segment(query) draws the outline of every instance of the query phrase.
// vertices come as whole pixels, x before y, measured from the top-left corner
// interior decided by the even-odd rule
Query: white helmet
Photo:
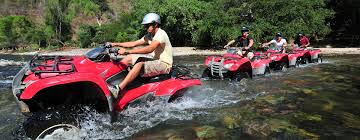
[[[143,25],[156,22],[156,23],[161,24],[161,20],[159,15],[155,13],[149,13],[145,15],[141,24],[143,24]]]

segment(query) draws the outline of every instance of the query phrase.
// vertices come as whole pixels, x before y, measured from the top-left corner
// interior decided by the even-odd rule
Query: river
[[[173,103],[165,104],[160,100],[151,101],[139,106],[130,106],[124,111],[120,113],[121,117],[118,122],[110,125],[108,115],[102,114],[89,110],[81,125],[81,137],[85,139],[148,139],[152,140],[167,139],[249,139],[324,139],[338,137],[349,139],[357,139],[360,134],[360,55],[327,56],[322,64],[309,64],[296,68],[289,69],[284,72],[273,72],[269,75],[256,77],[238,82],[227,80],[202,80],[204,85],[190,89],[183,99]],[[0,55],[0,138],[5,139],[25,139],[21,126],[25,118],[19,111],[11,93],[11,80],[24,63],[29,60],[32,56],[6,55]],[[199,76],[204,68],[203,64],[204,56],[181,56],[173,58],[176,63],[186,65]]]

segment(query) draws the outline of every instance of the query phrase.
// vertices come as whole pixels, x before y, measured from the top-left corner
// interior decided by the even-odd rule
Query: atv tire
[[[300,67],[300,63],[301,64],[303,63],[301,61],[303,60],[300,58],[298,59],[297,59],[295,63],[295,67]]]
[[[201,78],[212,78],[213,76],[212,77],[211,72],[208,68],[204,70],[202,74]]]
[[[29,117],[23,124],[23,127],[25,131],[26,136],[30,137],[32,139],[41,139],[48,135],[53,133],[57,130],[63,129],[63,130],[67,132],[72,131],[78,131],[79,129],[79,121],[77,120],[77,116],[75,112],[64,111],[56,109],[51,109],[53,110],[48,110],[40,112],[36,112]]]
[[[189,88],[185,88],[181,89],[177,91],[173,95],[172,94],[168,100],[168,103],[174,102],[180,100],[181,100],[181,98]]]
[[[271,73],[270,68],[269,66],[266,66],[265,70],[264,75],[269,74]]]
[[[278,64],[277,69],[278,70],[283,72],[287,71],[287,69],[288,67],[286,62],[282,62]]]
[[[249,72],[238,71],[235,75],[235,79],[233,80],[240,81],[245,78],[251,78],[250,74],[249,73]]]

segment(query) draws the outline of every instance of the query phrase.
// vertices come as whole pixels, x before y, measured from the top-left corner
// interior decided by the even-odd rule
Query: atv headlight
[[[229,64],[225,64],[223,67],[226,69],[230,69],[233,65],[233,63]]]

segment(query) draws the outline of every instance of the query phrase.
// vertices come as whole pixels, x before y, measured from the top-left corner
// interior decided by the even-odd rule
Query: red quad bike
[[[113,118],[113,112],[122,111],[128,105],[136,101],[140,102],[146,99],[165,98],[169,102],[173,101],[182,95],[187,88],[201,84],[200,80],[194,77],[187,68],[179,66],[174,66],[169,74],[165,74],[152,77],[138,77],[123,90],[121,95],[116,99],[111,94],[108,87],[110,85],[118,85],[127,74],[129,67],[123,64],[120,64],[116,49],[106,47],[103,45],[98,48],[93,49],[84,56],[36,56],[20,70],[13,80],[12,87],[13,94],[22,112],[28,119],[23,123],[23,127],[27,136],[33,139],[38,138],[43,138],[59,131],[69,131],[78,130],[79,110],[75,106],[90,106],[100,112],[109,112]]]
[[[277,70],[285,71],[289,66],[289,58],[288,54],[279,52],[276,50],[271,49],[267,49],[267,51],[265,52],[256,52],[255,51],[254,56],[262,56],[262,57],[270,59],[272,61],[269,64],[270,69]],[[267,55],[267,57],[265,56],[263,55]]]
[[[319,49],[308,49],[310,56],[309,60],[311,60],[308,62],[313,63],[318,62],[322,63],[323,59],[322,61],[321,50]]]
[[[207,67],[203,72],[202,77],[205,78],[218,78],[222,79],[224,78],[228,78],[239,81],[244,78],[252,78],[253,73],[252,72],[252,68],[251,63],[248,59],[241,56],[236,53],[238,52],[236,48],[229,48],[226,53],[222,55],[218,55],[208,56],[205,60],[205,66],[208,66]]]
[[[316,62],[322,62],[322,59],[320,54],[321,52],[321,50],[317,49],[307,49],[309,50],[302,48],[297,47],[290,51],[289,54],[289,62],[291,66],[299,66],[299,64],[304,64]]]
[[[254,52],[254,59],[251,63],[252,65],[253,75],[264,75],[268,73],[270,73],[270,63],[273,61],[268,57],[267,53],[259,52]]]

